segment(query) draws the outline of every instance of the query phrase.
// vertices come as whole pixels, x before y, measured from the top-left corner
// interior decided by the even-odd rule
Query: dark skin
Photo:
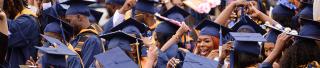
[[[197,55],[206,56],[204,57],[208,56],[211,51],[214,50],[214,46],[215,46],[211,37],[212,36],[206,35],[200,35],[197,41],[197,45],[196,43],[197,47],[195,53],[199,54]]]

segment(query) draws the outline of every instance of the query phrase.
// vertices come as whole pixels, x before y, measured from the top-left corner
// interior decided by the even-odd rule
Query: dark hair
[[[300,38],[296,40],[293,45],[288,48],[284,51],[283,57],[281,57],[280,62],[280,66],[283,68],[288,68],[299,67],[297,66],[308,64],[308,63],[314,61],[318,61],[319,63],[320,59],[319,57],[320,51],[318,50],[320,50],[319,46],[316,44],[315,40],[302,38]]]
[[[248,66],[253,65],[259,63],[260,59],[259,60],[259,55],[255,55],[247,53],[239,52],[235,52],[235,58],[234,56],[235,62],[234,64],[235,68],[246,68]]]
[[[157,32],[156,33],[157,38],[156,41],[158,41],[160,43],[160,47],[161,47],[174,35],[172,34],[165,33]]]
[[[26,1],[22,0],[4,0],[4,1],[3,5],[4,3],[3,8],[4,10],[7,15],[8,18],[13,19],[14,19],[14,17],[24,9],[24,7],[28,6],[27,5]]]

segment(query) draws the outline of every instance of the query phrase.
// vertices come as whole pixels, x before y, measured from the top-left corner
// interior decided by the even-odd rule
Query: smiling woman
[[[197,41],[196,47],[197,46],[194,52],[196,53],[194,54],[197,54],[201,56],[208,56],[211,51],[219,49],[218,48],[219,42],[219,38],[213,36],[205,35],[200,35]]]

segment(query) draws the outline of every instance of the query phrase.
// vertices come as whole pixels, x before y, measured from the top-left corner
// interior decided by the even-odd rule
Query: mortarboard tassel
[[[219,34],[219,56],[221,56],[222,52],[223,40],[222,31],[222,27],[220,25],[219,29],[220,27]]]

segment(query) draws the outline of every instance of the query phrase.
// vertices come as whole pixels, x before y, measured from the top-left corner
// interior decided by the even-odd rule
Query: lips
[[[209,50],[208,52],[208,48],[204,47],[200,47],[200,51],[199,49],[201,55],[206,56],[204,55],[208,54]]]

